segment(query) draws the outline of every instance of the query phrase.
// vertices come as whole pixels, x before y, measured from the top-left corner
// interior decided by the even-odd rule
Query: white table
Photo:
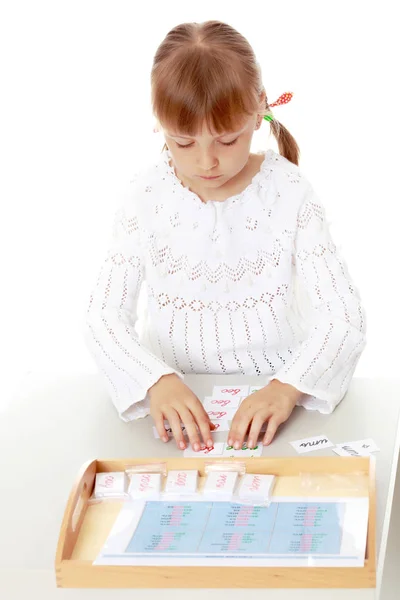
[[[134,590],[90,590],[56,589],[54,567],[55,551],[61,522],[69,493],[82,464],[92,458],[124,458],[146,456],[177,456],[182,454],[172,440],[168,445],[153,438],[151,417],[127,424],[120,420],[107,396],[100,375],[80,375],[35,380],[32,375],[31,381],[0,417],[0,446],[2,461],[0,491],[1,510],[0,515],[0,597],[8,600],[39,597],[43,600],[56,598],[81,599],[133,599]],[[289,421],[281,427],[272,445],[264,450],[264,456],[295,456],[295,451],[287,442],[318,434],[325,434],[335,443],[372,437],[381,449],[377,456],[377,570],[378,590],[381,584],[386,551],[400,443],[399,425],[400,405],[399,395],[400,381],[354,378],[346,397],[331,416],[296,408]],[[254,377],[201,375],[187,377],[185,381],[201,398],[211,394],[213,385],[249,384],[260,385],[260,378]],[[308,600],[370,600],[378,598],[378,593],[373,590],[307,590]],[[203,600],[206,590],[140,590],[140,599],[147,600],[151,598],[183,600],[190,593],[191,600]],[[242,600],[245,594],[260,594],[260,590],[212,590],[212,599]],[[286,600],[305,597],[303,592],[281,589],[268,591],[268,600]],[[332,455],[332,450],[317,450],[311,455]],[[215,441],[224,441],[226,433],[215,433]]]

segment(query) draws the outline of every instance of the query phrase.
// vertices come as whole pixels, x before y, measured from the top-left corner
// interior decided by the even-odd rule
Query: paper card
[[[157,497],[161,490],[161,473],[133,473],[131,477],[128,492],[131,497],[136,499],[152,497]]]
[[[172,430],[170,426],[168,421],[164,420],[164,426],[168,435],[169,439],[173,437]],[[157,430],[155,426],[153,426],[153,430],[154,436],[156,439],[160,439],[160,437]],[[181,429],[184,435],[187,435],[185,424],[181,423]]]
[[[366,454],[362,454],[357,451],[357,450],[351,448],[351,447],[340,448],[342,447],[336,447],[332,448],[333,453],[334,451],[337,455],[346,457],[353,456],[366,456]]]
[[[228,432],[230,429],[230,423],[229,421],[224,419],[219,419],[221,420],[216,420],[211,422],[215,425],[215,429],[211,431],[213,432],[211,433],[222,432]]]
[[[339,444],[332,450],[337,454],[343,456],[369,456],[373,452],[379,451],[379,449],[375,442],[371,439],[366,439],[357,441]]]
[[[238,472],[230,471],[213,471],[208,473],[206,481],[203,489],[203,493],[218,496],[227,495],[229,496],[233,494],[234,490],[239,474]]]
[[[358,450],[361,452],[369,454],[373,452],[381,451],[380,450],[376,443],[370,438],[368,439],[360,440],[338,444],[335,446],[342,448],[346,446],[349,446]]]
[[[228,421],[232,420],[236,412],[236,409],[219,409],[207,410],[206,408],[206,411],[212,421],[228,420]]]
[[[223,453],[223,457],[234,457],[232,458],[241,457],[258,457],[262,455],[263,448],[262,444],[258,443],[256,447],[251,449],[247,447],[246,443],[244,443],[241,449],[237,450],[227,444],[224,444]]]
[[[275,483],[275,475],[274,475],[248,473],[243,476],[238,493],[239,498],[244,498],[260,500],[271,500],[272,490]]]
[[[183,451],[184,457],[194,457],[194,458],[202,456],[221,456],[223,452],[224,447],[224,443],[220,442],[215,444],[211,449],[206,447],[205,445],[202,445],[200,450],[197,452],[190,447]]]
[[[213,391],[212,398],[217,399],[225,398],[229,397],[231,398],[240,397],[244,397],[248,396],[249,390],[249,385],[239,385],[235,386],[233,385],[231,386],[214,386]]]
[[[237,409],[243,397],[241,396],[230,397],[220,398],[216,398],[212,397],[205,397],[203,405],[206,410],[216,410]]]
[[[318,450],[325,448],[333,447],[333,443],[324,435],[316,436],[295,441],[289,442],[298,453],[303,453]]]
[[[178,493],[182,495],[188,494],[192,494],[196,493],[197,489],[198,481],[198,470],[169,470],[165,486],[165,493]]]

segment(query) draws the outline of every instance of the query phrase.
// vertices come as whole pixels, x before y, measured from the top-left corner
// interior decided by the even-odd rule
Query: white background
[[[89,296],[110,239],[112,221],[120,190],[144,162],[161,151],[163,141],[159,134],[154,134],[150,103],[150,71],[155,51],[168,31],[180,22],[216,19],[226,21],[247,37],[256,52],[270,104],[286,91],[295,92],[290,103],[272,110],[294,136],[301,149],[300,168],[311,181],[326,208],[332,234],[347,263],[367,311],[368,343],[356,371],[356,376],[394,376],[398,370],[398,322],[399,156],[398,33],[394,2],[358,0],[324,1],[194,2],[74,1],[23,2],[15,0],[0,3],[0,175],[1,305],[2,393],[0,409],[29,374],[50,374],[98,371],[83,343],[82,327]],[[254,150],[277,148],[266,120],[254,137]]]

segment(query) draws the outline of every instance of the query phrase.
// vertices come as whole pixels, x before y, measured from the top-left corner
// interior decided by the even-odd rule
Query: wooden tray
[[[375,487],[375,459],[367,457],[339,457],[249,458],[243,459],[248,473],[270,473],[279,476],[274,492],[275,495],[295,494],[303,497],[308,493],[300,483],[300,474],[311,473],[322,481],[327,474],[354,474],[365,488],[359,495],[369,495],[369,516],[366,558],[364,567],[239,567],[186,567],[96,566],[92,564],[106,540],[122,505],[119,501],[88,504],[88,500],[92,493],[97,472],[123,471],[131,465],[156,462],[166,463],[168,469],[199,469],[200,476],[204,476],[204,463],[210,460],[217,462],[228,460],[223,458],[164,458],[160,457],[123,460],[96,460],[88,462],[82,467],[68,500],[59,536],[55,563],[57,586],[72,588],[371,588],[376,586],[375,531],[376,512]],[[326,478],[323,484],[325,496],[342,496],[351,495],[348,490],[333,487],[333,479],[328,486]]]

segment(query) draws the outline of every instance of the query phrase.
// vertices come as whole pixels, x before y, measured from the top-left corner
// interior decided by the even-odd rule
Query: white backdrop
[[[399,156],[398,34],[393,2],[360,0],[254,2],[154,2],[143,5],[133,1],[21,1],[0,3],[0,100],[1,298],[2,391],[0,406],[4,406],[29,373],[42,375],[76,372],[97,372],[82,339],[83,320],[89,296],[110,240],[112,220],[120,191],[142,164],[161,150],[163,139],[154,132],[150,104],[150,70],[155,50],[170,28],[181,22],[216,19],[228,22],[248,38],[257,55],[270,103],[286,91],[295,92],[291,103],[273,110],[294,136],[302,150],[300,167],[312,182],[325,206],[334,238],[344,257],[367,310],[368,343],[355,375],[393,376],[398,370],[398,284],[397,279],[399,192],[398,180]],[[277,148],[266,121],[254,138],[254,150]]]

